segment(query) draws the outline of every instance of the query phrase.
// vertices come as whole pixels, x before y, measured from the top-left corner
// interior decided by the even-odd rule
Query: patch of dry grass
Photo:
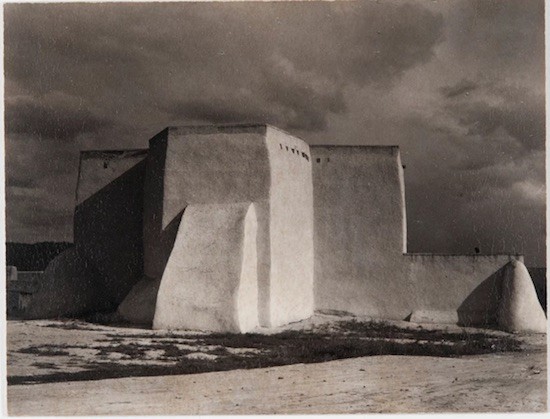
[[[107,334],[99,346],[91,347],[97,351],[97,359],[88,360],[84,371],[68,372],[59,371],[32,376],[8,376],[8,384],[21,384],[114,378],[136,376],[171,375],[267,367],[293,364],[322,362],[339,359],[378,355],[404,355],[449,357],[521,350],[521,342],[508,335],[497,335],[480,332],[468,333],[465,329],[453,332],[448,331],[404,328],[380,322],[362,322],[353,320],[337,322],[330,328],[306,331],[286,331],[275,334],[190,334],[180,338],[168,332],[165,337],[146,333],[125,335]],[[25,347],[18,352],[47,356],[68,355],[72,347],[77,348],[81,345],[49,345]],[[147,353],[157,350],[157,361],[164,361],[162,365],[151,363]],[[133,363],[121,363],[109,357],[114,354],[121,354]],[[192,352],[208,354],[207,360],[188,356]]]

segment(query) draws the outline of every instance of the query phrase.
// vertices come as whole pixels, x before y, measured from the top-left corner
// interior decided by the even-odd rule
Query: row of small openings
[[[320,158],[316,158],[316,162],[319,163],[321,163],[322,159]],[[330,162],[330,158],[328,156],[326,159],[327,162]]]
[[[280,144],[280,148],[282,151],[285,147],[286,149],[286,151],[290,151],[298,156],[300,156],[304,158],[309,162],[309,156],[307,153],[301,152],[297,149],[291,148],[288,147],[290,146],[284,146],[284,148],[282,144]]]

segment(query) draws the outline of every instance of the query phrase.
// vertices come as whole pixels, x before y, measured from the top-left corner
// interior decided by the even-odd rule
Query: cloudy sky
[[[477,245],[483,253],[524,252],[528,266],[545,266],[545,191],[544,0],[429,0],[407,1],[367,0],[362,2],[115,4],[9,4],[5,6],[6,220],[8,241],[72,241],[72,217],[79,149],[146,147],[149,137],[171,124],[247,122],[269,122],[315,144],[399,144],[405,169],[410,252],[472,252]]]

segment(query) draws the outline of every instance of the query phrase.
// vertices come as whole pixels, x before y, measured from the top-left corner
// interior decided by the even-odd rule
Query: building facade
[[[51,263],[56,277],[44,282],[43,289],[34,295],[36,311],[30,317],[73,315],[95,310],[116,310],[125,320],[158,328],[245,332],[261,327],[275,327],[310,317],[316,311],[335,311],[386,319],[407,319],[479,326],[498,324],[501,328],[541,331],[546,328],[546,319],[520,255],[447,255],[407,253],[404,177],[398,146],[314,146],[269,125],[234,125],[220,126],[170,127],[151,138],[148,150],[86,151],[81,154],[75,214],[75,245]],[[60,290],[73,293],[67,300]]]

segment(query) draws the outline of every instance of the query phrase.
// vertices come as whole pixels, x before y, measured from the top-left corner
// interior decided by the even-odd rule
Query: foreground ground
[[[95,325],[80,322],[28,321],[8,322],[8,408],[11,415],[179,414],[341,413],[394,412],[545,412],[547,398],[545,337],[538,335],[510,336],[500,332],[467,330],[454,327],[443,331],[434,326],[399,323],[379,325],[368,322],[317,315],[313,320],[295,325],[288,330],[241,337],[233,335],[208,335],[185,332],[174,333]],[[457,350],[461,353],[486,353],[456,357]]]

